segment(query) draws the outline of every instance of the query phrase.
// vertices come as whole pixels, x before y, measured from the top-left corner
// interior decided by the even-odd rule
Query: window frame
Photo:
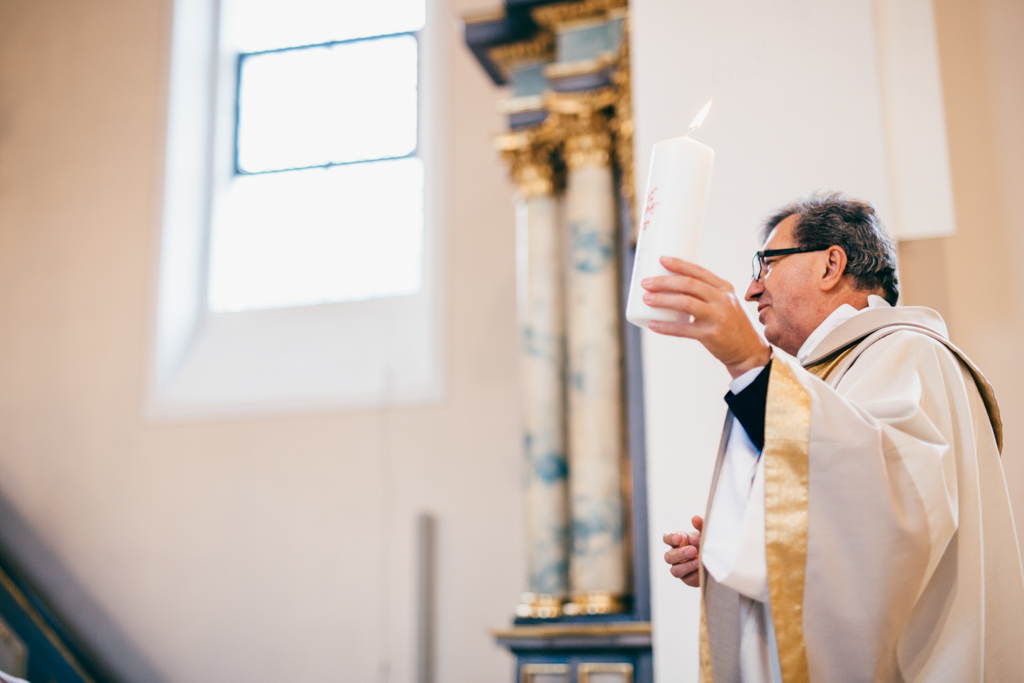
[[[407,296],[256,311],[213,313],[208,307],[208,275],[211,228],[220,198],[233,178],[238,52],[228,52],[221,39],[220,0],[175,0],[168,76],[167,131],[162,204],[155,243],[152,318],[143,416],[153,422],[319,413],[443,401],[447,390],[447,349],[442,246],[448,212],[450,177],[448,165],[451,31],[445,31],[446,0],[427,0],[426,22],[417,33],[417,146],[415,154],[424,163],[423,277],[421,291]]]
[[[249,171],[242,169],[239,162],[240,150],[239,134],[241,126],[241,105],[242,73],[245,60],[251,57],[277,53],[314,49],[331,48],[339,45],[373,41],[404,36],[411,36],[416,42],[418,58],[422,58],[420,34],[427,26],[416,31],[403,31],[307,45],[294,46],[242,53],[238,53],[235,81],[234,138],[233,157],[234,171],[235,175],[255,175],[341,166],[348,166],[357,164],[404,159],[418,156],[420,144],[421,112],[421,75],[418,62],[416,89],[416,117],[417,133],[416,144],[410,152],[404,155],[379,157],[342,162],[329,162],[324,164],[259,171]]]

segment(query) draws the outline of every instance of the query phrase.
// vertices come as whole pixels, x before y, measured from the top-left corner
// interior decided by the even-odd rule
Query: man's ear
[[[841,281],[845,273],[847,262],[847,256],[844,249],[838,245],[833,245],[826,250],[825,255],[824,270],[819,285],[819,289],[824,292],[834,289]]]

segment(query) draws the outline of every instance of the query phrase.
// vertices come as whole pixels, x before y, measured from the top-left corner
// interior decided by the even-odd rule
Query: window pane
[[[393,33],[417,31],[424,26],[425,4],[423,0],[230,0],[225,7],[225,45],[240,52],[252,52]]]
[[[241,171],[258,172],[408,155],[415,150],[417,127],[417,39],[407,35],[322,47],[252,55],[243,59],[239,99],[238,161]]]
[[[273,174],[236,177],[213,228],[210,275],[209,302],[211,310],[220,312],[275,308],[405,295],[418,291],[421,281],[423,214],[423,164],[418,158]]]

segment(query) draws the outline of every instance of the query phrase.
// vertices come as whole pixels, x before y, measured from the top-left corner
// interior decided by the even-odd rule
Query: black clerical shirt
[[[737,394],[730,391],[724,397],[731,411],[743,427],[751,441],[759,451],[763,450],[765,417],[771,361],[769,362],[749,385]]]

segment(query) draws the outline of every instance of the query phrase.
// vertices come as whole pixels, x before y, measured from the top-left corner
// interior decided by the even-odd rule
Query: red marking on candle
[[[644,210],[642,227],[642,231],[646,231],[647,228],[650,222],[650,218],[654,211],[655,207],[661,204],[655,200],[655,194],[658,188],[654,187],[648,195]]]

